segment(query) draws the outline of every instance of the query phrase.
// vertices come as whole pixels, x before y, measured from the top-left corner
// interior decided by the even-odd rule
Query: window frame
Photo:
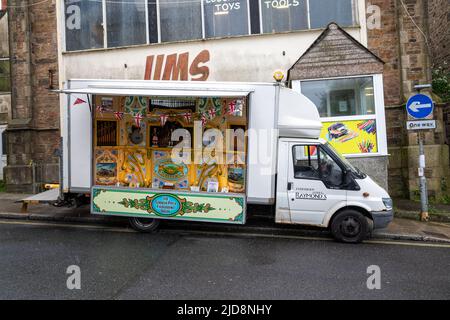
[[[206,37],[206,32],[204,10],[204,1],[206,0],[201,0],[202,6],[202,24],[203,32],[202,39],[200,40],[218,39],[232,37],[239,37],[243,36],[252,35],[251,30],[251,21],[250,2],[252,0],[244,0],[247,4],[247,32],[248,30],[247,34],[237,35],[222,36]],[[259,19],[261,19],[260,16],[259,14]],[[261,32],[257,34],[261,34]]]
[[[103,46],[98,48],[86,49],[67,50],[66,35],[66,21],[65,12],[66,6],[65,1],[60,1],[61,19],[59,25],[60,26],[62,42],[62,51],[65,53],[107,49],[123,48],[140,46],[144,45],[155,44],[173,43],[191,41],[202,41],[206,40],[257,35],[262,35],[290,33],[315,30],[311,28],[311,23],[310,0],[303,0],[306,4],[307,28],[298,30],[291,30],[282,32],[264,33],[263,27],[262,6],[261,4],[263,0],[256,0],[258,7],[257,15],[259,20],[259,33],[252,33],[252,23],[251,0],[243,0],[247,2],[247,23],[248,33],[240,35],[221,36],[211,37],[206,37],[204,10],[204,0],[201,0],[201,11],[202,37],[198,39],[191,39],[176,41],[161,41],[160,6],[160,0],[153,0],[156,2],[157,26],[157,34],[158,42],[150,42],[149,17],[149,0],[144,0],[145,12],[146,39],[145,43],[139,44],[119,46],[109,47],[107,33],[108,33],[106,11],[107,0],[101,0],[102,9],[103,39]],[[359,23],[359,1],[363,0],[351,0],[353,22],[351,26],[344,26],[345,28],[350,27],[357,27]],[[321,30],[327,26],[323,26]]]
[[[295,162],[296,158],[295,149],[297,147],[304,147],[302,148],[315,146],[317,148],[321,147],[319,146],[321,145],[309,144],[294,144],[291,149],[292,155],[292,168],[293,178],[297,180],[307,180],[322,181],[321,177],[321,173],[319,169],[319,178],[311,177],[307,177],[309,178],[303,177],[295,177]],[[317,158],[318,168],[319,168],[320,164],[320,153],[319,151]],[[311,155],[308,155],[308,162],[311,163]]]
[[[310,8],[309,4],[310,0],[304,0],[305,1],[305,5],[307,21],[307,27],[306,29],[302,29],[285,31],[269,32],[265,33],[264,31],[263,24],[262,5],[261,5],[264,0],[257,0],[259,3],[259,10],[260,30],[260,34],[272,34],[287,33],[296,32],[300,31],[311,30],[311,26],[310,21],[311,21],[310,14]],[[302,1],[303,0],[298,0],[298,1]],[[324,28],[327,26],[323,26]]]
[[[367,120],[376,120],[377,130],[376,136],[377,140],[377,152],[369,153],[345,154],[345,158],[360,158],[382,156],[388,156],[387,142],[386,125],[384,98],[383,74],[359,74],[359,75],[336,77],[313,78],[309,78],[298,80],[292,80],[291,85],[292,89],[302,94],[301,87],[301,83],[311,81],[334,80],[356,78],[372,77],[374,90],[374,105],[375,113],[366,115],[337,116],[333,117],[322,117],[320,118],[322,122],[339,122],[344,121]]]
[[[321,181],[327,189],[348,190],[348,186],[345,183],[345,177],[347,170],[340,160],[332,154],[328,153],[326,149],[322,145],[318,144],[293,144],[291,149],[292,155],[292,168],[293,178],[296,180],[304,180]],[[318,172],[319,176],[318,178],[312,177],[299,177],[301,178],[295,177],[295,151],[294,153],[296,147],[311,147],[314,146],[317,148],[317,154]],[[337,186],[330,186],[330,184],[323,179],[322,172],[320,169],[321,156],[320,156],[322,152],[332,159],[342,172],[342,181],[341,185]],[[311,157],[309,154],[308,157],[309,162],[311,161]]]
[[[11,74],[11,62],[9,57],[0,57],[0,62],[4,62],[6,63],[9,70],[8,69],[7,77],[4,78],[7,79],[9,88],[9,91],[4,91],[0,90],[0,94],[10,94],[12,91]]]

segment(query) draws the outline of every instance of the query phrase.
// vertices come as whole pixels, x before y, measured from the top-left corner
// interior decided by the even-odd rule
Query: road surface
[[[322,238],[317,239],[288,236],[234,234],[230,236],[222,235],[217,236],[207,232],[180,232],[176,230],[163,230],[154,234],[139,234],[123,228],[57,224],[8,220],[0,220],[0,299],[238,299],[450,299],[450,245],[373,241],[358,245],[346,245]],[[80,267],[80,289],[68,290],[67,285],[67,268],[73,265]],[[368,266],[379,266],[381,289],[368,290],[367,286]]]

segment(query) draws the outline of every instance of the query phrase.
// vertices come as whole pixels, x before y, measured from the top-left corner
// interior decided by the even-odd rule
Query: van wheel
[[[346,210],[337,214],[333,219],[331,226],[331,231],[334,238],[338,241],[348,243],[358,243],[362,242],[365,238],[368,232],[369,227],[367,219],[364,215],[359,212],[355,210]]]
[[[144,232],[149,233],[155,231],[158,227],[160,223],[159,219],[140,218],[132,217],[134,218],[129,218],[129,223],[132,228],[140,232]]]

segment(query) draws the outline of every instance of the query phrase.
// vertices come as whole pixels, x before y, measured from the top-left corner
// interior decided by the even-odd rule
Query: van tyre
[[[361,213],[355,210],[344,210],[336,215],[333,219],[331,225],[331,231],[334,238],[338,241],[346,243],[359,243],[363,241],[366,237],[368,233],[369,229],[369,225],[366,217]]]
[[[141,218],[137,218],[133,217],[134,218],[129,218],[129,223],[132,228],[137,231],[141,232],[150,233],[156,230],[160,224],[160,220],[158,219]]]

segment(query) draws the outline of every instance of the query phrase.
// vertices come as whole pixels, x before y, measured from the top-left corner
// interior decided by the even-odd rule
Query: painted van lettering
[[[296,192],[295,197],[296,199],[305,200],[325,200],[327,199],[327,195],[321,192],[305,193]]]

